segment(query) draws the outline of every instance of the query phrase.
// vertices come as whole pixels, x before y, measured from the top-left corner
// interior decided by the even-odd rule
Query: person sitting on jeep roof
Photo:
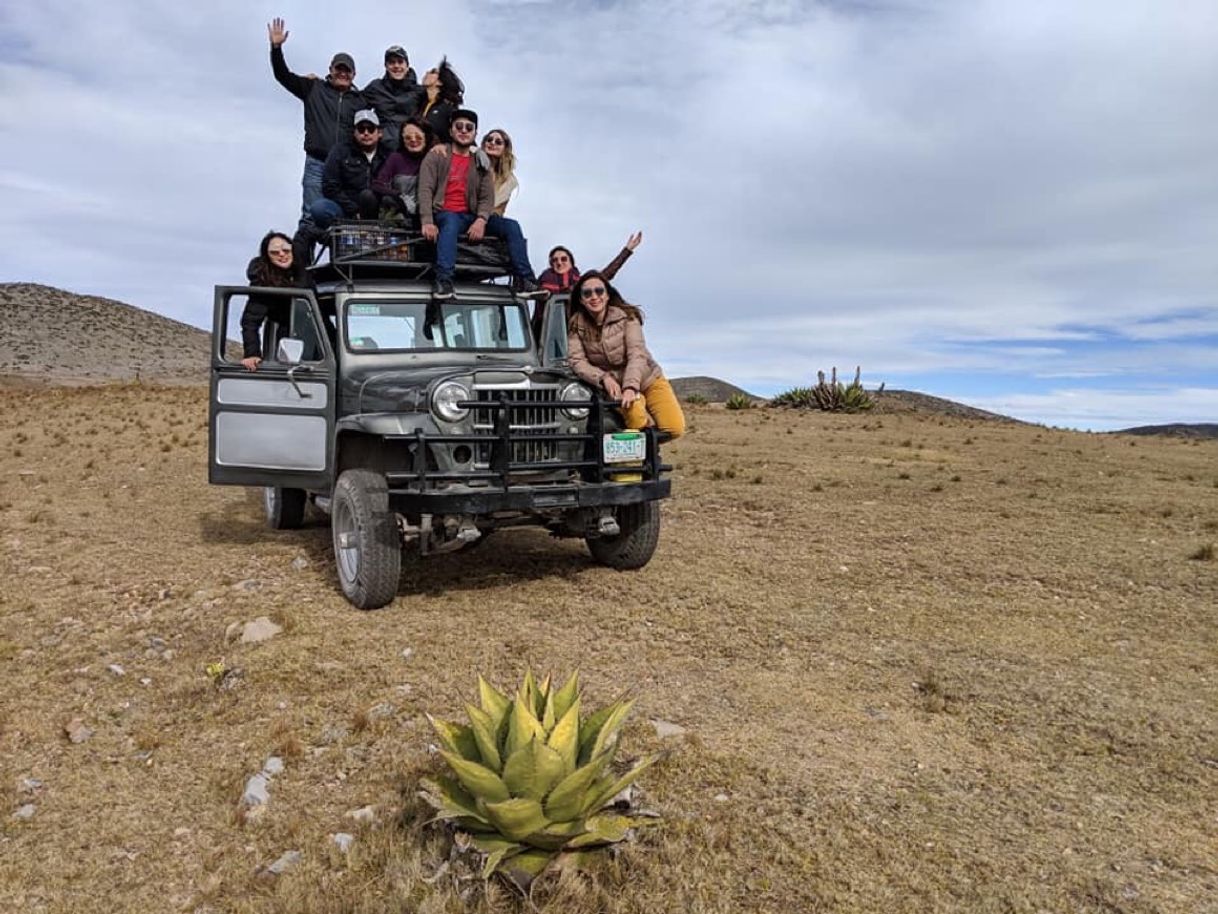
[[[418,112],[421,95],[414,70],[410,67],[407,52],[399,45],[393,45],[386,49],[384,56],[385,72],[383,76],[369,82],[362,91],[367,104],[374,109],[380,118],[383,136],[382,143],[389,152],[399,148],[401,124]]]
[[[435,243],[436,253],[433,298],[440,302],[455,297],[452,283],[459,235],[467,232],[470,241],[477,242],[487,235],[504,239],[507,245],[513,279],[513,291],[524,298],[540,298],[549,295],[537,283],[528,257],[527,244],[518,221],[494,213],[494,183],[489,159],[482,150],[475,148],[478,115],[470,109],[458,109],[453,113],[449,142],[437,146],[428,153],[421,165],[418,186],[420,214],[424,238]]]
[[[271,231],[266,234],[261,242],[258,255],[249,262],[246,274],[250,285],[281,288],[306,287],[309,283],[304,257],[298,257],[291,239],[281,232]],[[242,364],[250,371],[255,371],[263,359],[262,344],[262,325],[267,318],[286,328],[289,320],[290,299],[277,296],[261,296],[254,294],[248,299],[240,320],[243,346]]]
[[[581,277],[570,249],[560,245],[554,247],[549,254],[549,267],[539,276],[539,283],[549,292],[558,293],[570,290]],[[608,280],[614,279],[618,271],[642,241],[642,232],[638,231],[631,235],[618,255],[599,272]]]
[[[319,229],[326,229],[335,221],[344,217],[350,218],[377,219],[381,200],[372,187],[373,176],[379,173],[389,155],[379,145],[381,133],[378,115],[371,108],[356,112],[352,137],[349,143],[337,145],[326,159],[323,180],[324,197],[313,205],[311,212],[313,221]]]
[[[453,112],[464,105],[464,84],[445,56],[436,67],[426,71],[422,79],[419,92],[418,113],[432,128],[436,136],[444,141],[448,138]]]
[[[380,196],[382,217],[400,215],[415,217],[418,212],[417,184],[419,171],[422,161],[434,143],[434,136],[429,125],[417,117],[411,117],[402,123],[400,131],[399,148],[389,155],[373,182],[372,189]]]
[[[332,147],[348,136],[354,112],[366,106],[363,97],[353,82],[356,70],[353,58],[345,52],[336,53],[331,61],[328,75],[324,79],[292,73],[287,66],[282,47],[290,34],[283,19],[277,17],[267,26],[273,75],[280,84],[302,102],[304,121],[304,149],[306,156],[302,179],[302,227],[309,219],[312,205],[323,196],[322,182],[324,162]]]
[[[520,187],[515,172],[516,159],[511,138],[504,129],[496,128],[485,134],[482,140],[481,147],[491,161],[495,190],[495,204],[494,211],[499,215],[505,215],[507,206],[513,194]]]
[[[685,419],[673,389],[646,347],[642,331],[643,314],[639,308],[626,302],[600,272],[594,270],[582,275],[571,291],[568,327],[569,365],[576,375],[591,384],[601,387],[610,399],[619,399],[626,428],[641,429],[652,423],[675,438],[685,433]]]

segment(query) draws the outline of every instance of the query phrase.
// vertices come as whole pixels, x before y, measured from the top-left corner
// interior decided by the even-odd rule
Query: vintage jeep
[[[275,530],[301,526],[308,501],[329,515],[340,587],[350,602],[363,610],[387,605],[398,592],[403,546],[414,543],[423,555],[462,549],[502,527],[540,524],[557,536],[583,537],[594,560],[622,570],[645,566],[656,549],[660,523],[659,500],[671,494],[655,431],[623,432],[615,406],[573,376],[566,364],[566,300],[559,296],[544,303],[531,325],[526,302],[514,297],[493,263],[460,265],[454,302],[431,302],[427,262],[415,262],[393,245],[341,255],[313,268],[316,290],[216,286],[210,392],[209,481],[214,484],[264,487],[266,519]],[[232,353],[231,340],[244,303],[259,296],[270,312],[261,332],[263,353],[274,353],[251,373]]]

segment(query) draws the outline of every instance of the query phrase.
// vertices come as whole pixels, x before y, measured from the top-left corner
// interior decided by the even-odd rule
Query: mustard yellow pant
[[[641,429],[652,423],[660,430],[669,432],[674,439],[681,436],[685,430],[685,419],[678,400],[669,382],[662,375],[643,391],[633,402],[630,407],[622,411],[625,424],[628,429]]]

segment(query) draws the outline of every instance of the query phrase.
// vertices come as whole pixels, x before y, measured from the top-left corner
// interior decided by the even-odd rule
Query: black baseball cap
[[[329,65],[333,67],[341,65],[346,67],[354,73],[356,69],[354,60],[352,56],[345,52],[339,52],[334,55]]]
[[[409,58],[407,53],[403,47],[399,45],[393,45],[386,49],[384,55],[384,59],[387,63],[391,57],[400,57],[409,65]]]

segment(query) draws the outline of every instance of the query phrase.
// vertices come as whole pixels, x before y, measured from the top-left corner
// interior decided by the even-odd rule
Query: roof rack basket
[[[341,278],[350,284],[356,278],[399,278],[420,279],[431,275],[434,270],[435,246],[423,237],[416,216],[410,223],[370,220],[337,220],[322,236],[320,248],[310,267],[317,279]],[[456,278],[479,280],[496,279],[511,276],[511,270],[505,242],[496,238],[485,238],[480,242],[459,241],[455,271]]]

